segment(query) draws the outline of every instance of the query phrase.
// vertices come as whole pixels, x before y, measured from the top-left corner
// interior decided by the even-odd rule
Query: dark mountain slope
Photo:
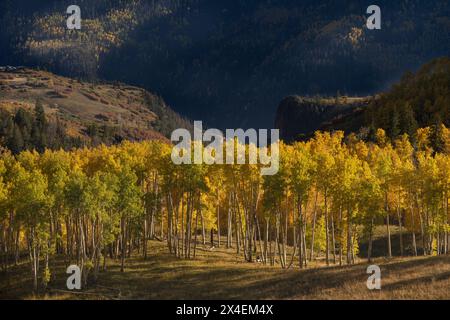
[[[18,52],[13,56],[31,65],[38,65],[69,76],[94,77],[118,80],[147,88],[162,96],[178,111],[190,117],[207,121],[208,125],[221,128],[232,127],[271,127],[277,104],[283,97],[292,94],[333,96],[338,91],[347,95],[366,95],[378,92],[408,69],[414,69],[432,58],[450,54],[450,3],[446,0],[405,0],[393,1],[381,0],[377,3],[382,9],[382,30],[370,31],[365,28],[366,10],[371,1],[359,0],[342,1],[328,0],[303,1],[293,0],[210,0],[98,1],[80,1],[85,21],[82,32],[65,32],[64,27],[64,13],[69,1],[47,1],[33,17],[26,9],[18,16],[7,13],[2,22],[7,27],[1,41],[3,51],[0,55],[0,62],[11,58],[10,52]],[[17,13],[19,5],[27,2],[23,1],[11,2],[6,9]]]

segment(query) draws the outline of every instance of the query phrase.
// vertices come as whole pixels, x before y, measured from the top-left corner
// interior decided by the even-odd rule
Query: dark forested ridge
[[[344,95],[364,95],[377,93],[399,78],[407,70],[413,70],[434,57],[449,55],[450,49],[450,6],[447,0],[427,1],[423,0],[377,1],[382,10],[382,30],[370,31],[365,28],[365,13],[370,1],[292,0],[260,1],[253,0],[213,1],[208,0],[98,1],[77,1],[83,11],[84,24],[81,32],[68,32],[64,29],[67,1],[41,1],[31,3],[23,1],[2,1],[3,17],[0,22],[3,30],[0,40],[0,63],[21,63],[48,68],[56,72],[75,77],[104,78],[142,86],[162,96],[177,111],[193,119],[200,119],[215,127],[271,127],[278,102],[290,94],[311,95],[335,95],[338,90]]]
[[[447,126],[450,125],[450,57],[444,58],[436,59],[426,64],[415,74],[409,72],[404,75],[399,83],[393,86],[387,93],[383,94],[371,104],[367,111],[366,118],[366,125],[376,128],[384,128],[392,139],[400,135],[406,133],[412,135],[418,127],[436,126],[442,123]]]
[[[421,67],[416,73],[406,72],[398,83],[394,84],[390,89],[373,97],[361,98],[355,98],[340,96],[333,98],[308,98],[293,96],[285,98],[279,105],[275,124],[281,131],[282,138],[287,141],[298,140],[310,137],[315,130],[343,130],[348,133],[352,132],[357,133],[364,139],[372,139],[376,129],[380,128],[384,129],[390,138],[394,139],[406,133],[414,140],[417,128],[429,127],[439,129],[441,124],[450,126],[450,57],[435,59]],[[439,141],[434,141],[434,146],[439,150]]]

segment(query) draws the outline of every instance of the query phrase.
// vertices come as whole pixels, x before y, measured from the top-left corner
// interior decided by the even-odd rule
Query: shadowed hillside
[[[177,111],[193,119],[204,120],[211,127],[225,128],[248,127],[272,127],[277,104],[283,97],[294,94],[334,96],[338,90],[345,95],[362,95],[373,94],[383,89],[407,70],[414,70],[430,59],[450,53],[450,7],[448,1],[409,0],[395,1],[380,0],[376,3],[382,8],[382,30],[372,31],[366,28],[366,9],[372,3],[365,0],[338,1],[332,0],[278,0],[274,1],[248,0],[198,0],[180,1],[176,0],[134,1],[113,0],[103,1],[91,0],[77,1],[82,8],[83,26],[80,31],[67,31],[65,27],[65,11],[70,1],[40,1],[31,5],[23,1],[4,1],[0,22],[4,31],[0,37],[0,64],[24,64],[43,67],[73,77],[102,78],[121,81],[146,88],[162,96]]]

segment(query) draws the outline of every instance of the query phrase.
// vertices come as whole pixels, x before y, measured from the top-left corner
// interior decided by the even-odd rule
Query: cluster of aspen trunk
[[[373,259],[373,243],[381,228],[386,257],[397,255],[440,255],[449,253],[449,221],[448,198],[450,187],[450,156],[446,152],[436,153],[429,146],[429,130],[425,128],[418,131],[419,139],[413,147],[406,135],[392,141],[388,140],[383,130],[378,130],[375,142],[362,141],[353,136],[344,137],[343,132],[327,133],[317,132],[311,140],[290,145],[280,143],[280,172],[271,176],[261,176],[261,164],[217,165],[175,165],[171,159],[172,145],[161,141],[125,142],[119,145],[67,151],[23,152],[16,156],[4,151],[0,157],[0,256],[1,270],[6,273],[17,264],[29,263],[34,289],[51,285],[55,275],[57,262],[63,260],[67,265],[76,264],[82,270],[84,287],[95,282],[101,272],[106,271],[109,259],[117,261],[125,273],[127,259],[136,255],[146,259],[152,251],[151,240],[166,242],[169,252],[178,258],[195,259],[201,251],[225,249],[235,250],[245,261],[289,268],[306,268],[311,262],[327,264],[352,264],[359,258]],[[450,137],[447,129],[443,127],[444,138]],[[392,232],[394,227],[396,233],[394,250]]]

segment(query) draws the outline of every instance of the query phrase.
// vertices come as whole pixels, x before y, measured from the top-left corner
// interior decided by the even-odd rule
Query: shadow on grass
[[[175,299],[179,300],[208,299],[297,299],[314,297],[326,290],[340,290],[344,288],[367,290],[365,286],[368,276],[366,272],[367,262],[351,266],[334,266],[300,270],[296,269],[283,270],[279,267],[271,267],[256,263],[244,263],[242,257],[237,257],[234,251],[223,249],[212,251],[200,247],[196,261],[179,259],[171,255],[159,244],[150,247],[148,260],[136,256],[126,260],[125,272],[120,272],[120,262],[109,260],[107,271],[99,274],[98,282],[85,289],[87,293],[99,296],[75,297],[72,298],[103,299],[115,298],[124,299]],[[411,274],[409,278],[383,284],[383,292],[391,291],[410,286],[424,284],[434,281],[444,281],[450,279],[450,256],[439,256],[377,261],[381,268],[383,276],[395,280],[397,275]],[[29,297],[32,280],[28,262],[14,268],[7,278],[0,274],[0,298],[9,298],[13,299]],[[66,264],[62,258],[57,258],[52,265],[53,279],[51,283],[52,288],[64,290],[67,277],[65,273]],[[436,275],[429,275],[437,265]]]
[[[450,272],[442,272],[437,274],[429,276],[424,276],[412,279],[410,279],[399,281],[383,286],[384,291],[385,290],[394,290],[403,288],[406,286],[412,286],[417,285],[434,283],[436,282],[448,280],[450,279]]]

